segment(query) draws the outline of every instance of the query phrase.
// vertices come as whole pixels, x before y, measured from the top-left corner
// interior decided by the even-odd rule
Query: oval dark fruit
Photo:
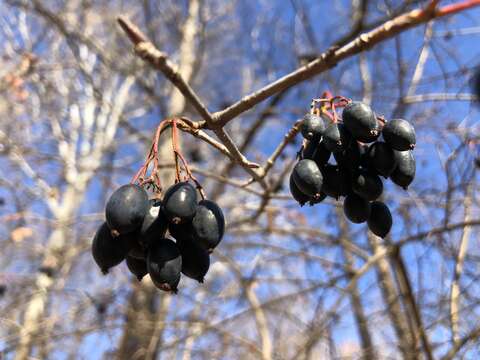
[[[352,189],[356,194],[365,199],[370,201],[375,200],[382,194],[383,190],[383,183],[380,177],[365,170],[359,170],[353,175],[352,180]]]
[[[416,163],[412,151],[406,150],[408,151],[394,151],[394,154],[396,161],[397,166],[390,176],[392,182],[400,186],[406,190],[413,181],[415,177],[416,169]]]
[[[303,149],[302,154],[302,159],[309,159],[313,160],[315,153],[317,148],[318,142],[317,140],[309,140],[306,145]]]
[[[322,141],[327,149],[333,153],[345,150],[350,146],[351,140],[351,135],[346,128],[343,123],[332,123],[326,129],[323,136]]]
[[[292,174],[294,181],[298,188],[305,194],[311,197],[317,196],[321,193],[322,189],[323,181],[323,177],[319,168],[316,163],[312,160],[307,159],[303,159],[296,164],[293,170]]]
[[[163,211],[161,211],[162,202],[157,199],[151,199],[149,209],[145,217],[139,232],[138,237],[139,241],[143,246],[143,248],[147,248],[149,244],[155,241],[165,237],[165,234],[168,228],[168,221]]]
[[[370,215],[367,222],[370,230],[376,235],[383,238],[390,232],[392,225],[392,216],[388,207],[383,202],[375,201],[370,204]]]
[[[128,268],[133,275],[135,275],[139,282],[140,281],[141,281],[146,274],[148,274],[147,264],[146,261],[141,259],[135,258],[131,256],[127,256],[126,259],[126,264]]]
[[[124,260],[130,249],[130,245],[132,241],[130,234],[121,235],[114,238],[111,233],[112,232],[105,221],[99,228],[96,233],[93,240],[91,249],[93,257],[103,274],[108,274],[109,269],[119,264]]]
[[[356,140],[362,141],[366,139],[373,139],[370,142],[375,140],[379,135],[379,131],[376,116],[370,106],[362,102],[352,102],[345,106],[342,115],[343,122],[348,130]]]
[[[322,136],[326,126],[324,120],[320,116],[312,114],[306,114],[303,119],[301,125],[301,132],[304,138],[308,140],[316,139],[318,140]]]
[[[347,194],[349,187],[349,178],[347,173],[342,170],[339,166],[328,164],[322,168],[323,181],[322,192],[329,196],[334,198],[338,200],[339,196],[344,196]]]
[[[120,187],[111,195],[107,203],[105,213],[106,217],[106,221],[110,229],[115,233],[121,234],[136,231],[141,225],[149,207],[148,196],[145,190],[140,186],[133,184],[128,184]]]
[[[369,165],[375,169],[381,176],[388,177],[393,172],[396,166],[396,160],[393,149],[385,142],[378,141],[372,144],[369,148],[368,155],[368,159]]]
[[[314,154],[313,159],[317,165],[317,166],[321,167],[327,163],[331,155],[331,153],[325,146],[324,142],[320,141],[317,145],[316,150]]]
[[[170,222],[176,223],[180,223],[192,220],[195,215],[197,208],[197,193],[195,188],[188,182],[179,182],[168,189],[165,194],[163,199],[162,210]]]
[[[207,274],[210,264],[210,260],[209,253],[205,249],[190,241],[179,241],[179,247],[182,258],[182,268],[181,272],[186,276],[198,281],[198,282],[203,283],[205,275]]]
[[[370,203],[366,200],[359,196],[353,193],[351,193],[345,197],[344,204],[343,204],[345,216],[352,222],[355,223],[361,223],[365,222],[368,218],[370,213]]]
[[[320,203],[328,196],[325,193],[321,192],[321,193],[314,197],[315,198],[310,198],[309,203],[310,206],[312,206],[316,204]]]
[[[150,245],[147,258],[147,267],[149,275],[156,286],[162,290],[176,292],[182,266],[182,262],[181,255],[177,246],[171,239],[163,238]]]
[[[413,127],[408,121],[401,119],[395,119],[387,122],[383,128],[382,133],[384,140],[390,145],[392,149],[400,151],[413,150],[414,146],[415,148],[416,140],[415,131]]]
[[[293,198],[302,206],[307,202],[309,201],[310,197],[302,192],[297,186],[294,181],[293,176],[293,174],[291,174],[289,180],[289,184],[290,192]]]
[[[206,250],[210,251],[216,247],[223,237],[225,226],[225,221],[223,213],[219,206],[215,202],[208,200],[203,200],[199,202],[196,213],[192,221],[193,236],[197,243]]]

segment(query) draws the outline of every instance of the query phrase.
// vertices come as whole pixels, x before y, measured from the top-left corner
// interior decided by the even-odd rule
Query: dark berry
[[[147,265],[146,261],[141,259],[135,258],[131,256],[127,256],[126,259],[126,264],[131,273],[136,276],[136,277],[140,282],[142,280],[144,276],[148,273]]]
[[[383,190],[383,183],[380,177],[367,171],[362,169],[354,173],[352,180],[352,189],[356,194],[365,199],[370,201],[375,200],[382,194]]]
[[[306,114],[303,119],[301,126],[301,132],[304,138],[308,140],[316,139],[318,140],[322,136],[326,126],[324,120],[319,116],[312,114]]]
[[[313,160],[317,148],[318,142],[319,144],[318,140],[314,139],[307,142],[307,143],[303,150],[301,159],[309,159]]]
[[[132,240],[131,234],[123,234],[116,237],[113,237],[110,229],[105,221],[98,229],[94,237],[92,245],[92,254],[95,261],[101,270],[103,274],[108,274],[109,269],[121,263],[125,258],[129,251]]]
[[[195,188],[187,182],[179,182],[168,189],[165,194],[162,205],[162,209],[168,220],[169,221],[175,223],[180,223],[192,220],[195,215],[197,208],[197,193]]]
[[[225,221],[223,213],[219,206],[215,202],[208,200],[203,200],[199,202],[196,213],[192,221],[193,236],[197,243],[206,250],[210,251],[216,247],[223,237],[225,226]]]
[[[395,169],[390,176],[391,180],[396,184],[400,186],[406,190],[411,183],[414,179],[416,171],[416,163],[412,151],[406,150],[408,151],[394,151],[395,160],[397,165]]]
[[[106,221],[109,227],[116,235],[136,231],[141,225],[149,207],[148,196],[143,188],[134,184],[128,184],[120,187],[111,195],[107,203],[105,213],[106,217]]]
[[[356,140],[364,141],[362,140],[373,138],[373,142],[379,134],[377,120],[374,112],[367,104],[360,102],[351,102],[343,109],[342,118],[343,122],[348,130]]]
[[[289,181],[289,186],[292,197],[302,206],[308,201],[309,201],[310,197],[309,196],[305,194],[299,189],[298,188],[293,179],[293,172],[290,176]]]
[[[331,153],[325,146],[324,142],[320,141],[317,145],[316,150],[315,152],[312,160],[314,160],[318,167],[325,165],[328,161],[331,155]]]
[[[323,181],[323,177],[317,164],[312,160],[307,159],[303,159],[296,164],[293,170],[292,175],[295,183],[300,190],[307,195],[311,197],[317,196],[321,193],[322,189]]]
[[[370,213],[370,205],[368,201],[359,196],[355,194],[351,193],[345,197],[344,204],[343,203],[344,208],[344,212],[346,216],[351,222],[356,223],[361,223],[365,222],[368,218]]]
[[[389,145],[384,142],[379,141],[372,144],[369,148],[368,154],[368,158],[369,166],[374,168],[381,176],[388,177],[392,173],[396,166],[396,161],[393,149]]]
[[[162,290],[176,292],[177,285],[179,280],[182,266],[182,259],[177,245],[171,239],[164,238],[150,245],[147,258],[147,268],[151,278],[155,285]]]
[[[203,248],[195,243],[187,240],[183,240],[178,243],[179,248],[182,258],[182,268],[181,272],[188,277],[196,280],[201,283],[204,281],[204,277],[208,271],[210,264],[210,260],[209,253]]]
[[[370,204],[370,215],[367,222],[370,230],[376,235],[383,238],[389,233],[392,226],[392,217],[389,208],[383,202],[375,201]]]
[[[343,123],[331,123],[327,128],[324,133],[322,141],[327,149],[333,153],[342,151],[348,148],[352,140],[351,135],[346,128]]]
[[[382,133],[384,140],[389,144],[392,149],[400,151],[412,150],[415,146],[416,140],[415,131],[412,125],[408,121],[401,119],[393,119],[395,120],[388,121],[383,128]]]
[[[168,228],[168,221],[164,213],[161,209],[162,202],[157,199],[150,199],[150,205],[149,210],[145,217],[138,235],[139,242],[146,248],[150,243],[162,238],[164,238],[166,232]]]
[[[342,170],[339,166],[328,164],[322,168],[323,182],[322,190],[325,194],[338,200],[339,196],[344,196],[347,194],[349,187],[349,178],[347,173]]]

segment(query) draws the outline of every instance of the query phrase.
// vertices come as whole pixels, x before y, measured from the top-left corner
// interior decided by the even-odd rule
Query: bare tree
[[[476,66],[471,45],[478,34],[477,0],[460,0],[456,2],[360,0],[322,4],[304,0],[284,2],[198,0],[122,2],[6,0],[0,6],[2,56],[0,74],[0,228],[2,248],[0,290],[2,354],[8,359],[113,357],[118,359],[205,358],[317,359],[322,358],[442,358],[475,357],[479,331],[477,272],[478,254],[474,246],[479,222],[476,165],[478,133],[468,80]],[[214,252],[205,285],[199,286],[184,276],[177,297],[157,290],[147,277],[139,284],[122,265],[103,278],[89,255],[92,235],[102,219],[106,196],[120,184],[128,182],[139,167],[159,121],[175,118],[182,133],[181,148],[206,192],[225,209],[228,225],[226,237]],[[347,224],[339,203],[332,201],[307,209],[298,207],[286,189],[298,147],[298,120],[324,89],[369,103],[383,116],[410,118],[418,130],[417,179],[407,193],[387,186],[383,200],[392,205],[395,224],[391,235],[384,240],[367,233],[366,227]],[[169,132],[161,136],[159,169],[163,184],[173,184],[173,162]]]

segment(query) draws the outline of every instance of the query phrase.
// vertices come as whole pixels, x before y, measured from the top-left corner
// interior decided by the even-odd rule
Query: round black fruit
[[[408,121],[401,119],[393,119],[395,120],[388,121],[383,128],[382,133],[384,140],[390,145],[392,149],[400,151],[413,150],[415,146],[416,140],[415,131],[412,125]]]
[[[198,203],[197,211],[192,221],[193,236],[196,242],[206,250],[211,251],[218,245],[224,235],[225,221],[223,213],[219,206],[215,202],[208,200],[203,200]]]
[[[357,195],[352,193],[345,197],[344,204],[343,203],[344,208],[344,212],[346,216],[351,222],[356,223],[361,223],[365,222],[368,218],[370,213],[370,205],[368,201]]]
[[[343,123],[331,123],[326,129],[324,133],[322,141],[327,149],[333,153],[342,151],[347,149],[351,142],[351,135],[346,128]]]
[[[322,168],[323,182],[322,190],[325,194],[338,200],[339,196],[344,196],[348,193],[349,187],[349,179],[348,174],[336,165],[327,164]]]
[[[210,264],[210,258],[208,252],[204,249],[193,242],[189,241],[179,241],[179,247],[182,258],[182,268],[181,272],[188,277],[198,281],[198,282],[203,283],[205,275],[208,271]]]
[[[148,196],[145,190],[140,186],[133,184],[128,184],[120,187],[111,195],[107,203],[105,213],[106,217],[106,221],[110,229],[117,235],[135,231],[141,226],[149,207]]]
[[[348,130],[356,140],[364,141],[362,140],[374,139],[368,142],[374,141],[379,134],[377,120],[374,112],[368,105],[362,102],[351,102],[343,109],[342,118],[343,122]]]
[[[359,170],[353,175],[352,180],[352,190],[358,195],[366,200],[372,201],[377,199],[381,195],[383,191],[383,183],[379,176],[368,172],[365,170]]]
[[[182,266],[182,262],[181,255],[177,246],[171,239],[164,238],[152,244],[149,248],[147,259],[147,268],[151,278],[155,285],[162,290],[176,292],[176,288],[179,280]]]
[[[103,274],[108,274],[109,269],[119,264],[124,260],[130,249],[130,245],[132,241],[130,234],[121,235],[114,238],[111,233],[111,231],[106,223],[103,223],[96,232],[92,244],[92,254],[95,261],[101,270]]]
[[[168,189],[165,194],[162,205],[162,209],[168,220],[169,221],[175,223],[180,223],[192,220],[195,215],[197,208],[197,193],[194,187],[187,182],[179,182]]]
[[[305,194],[311,197],[317,196],[321,193],[322,189],[323,181],[323,177],[319,168],[316,163],[312,160],[307,159],[303,159],[296,164],[294,168],[292,173],[293,179],[297,187]]]
[[[146,215],[143,222],[138,235],[139,242],[142,244],[144,248],[147,248],[149,244],[159,239],[164,238],[166,232],[168,228],[168,221],[164,213],[161,209],[162,202],[157,199],[150,199],[150,205],[149,210]]]
[[[396,160],[393,149],[385,142],[378,141],[374,143],[369,147],[368,158],[369,165],[375,169],[381,176],[388,177],[393,172],[396,166]]]
[[[306,146],[303,148],[302,155],[301,159],[309,159],[313,160],[317,148],[318,142],[319,144],[318,140],[314,139],[307,142]]]
[[[416,171],[416,163],[412,151],[406,150],[408,151],[394,151],[395,160],[397,165],[395,169],[392,173],[390,177],[393,182],[406,190],[411,183],[414,179]]]
[[[370,206],[370,215],[367,222],[370,230],[376,235],[383,238],[390,232],[392,225],[392,217],[389,208],[383,202],[377,201],[373,201]]]
[[[309,201],[310,197],[302,192],[296,185],[293,178],[293,172],[290,176],[289,181],[289,186],[292,197],[302,206],[307,202]]]
[[[312,114],[306,114],[303,119],[301,126],[301,132],[304,138],[308,140],[316,139],[318,140],[322,136],[326,126],[324,120],[319,116]]]
[[[144,276],[148,273],[147,265],[146,261],[141,259],[135,258],[131,256],[127,256],[126,259],[126,264],[131,273],[136,276],[136,277],[140,282],[142,280]]]
[[[327,163],[331,155],[331,153],[325,146],[324,142],[320,141],[317,145],[316,150],[314,154],[313,159],[317,165],[317,166],[321,167]]]

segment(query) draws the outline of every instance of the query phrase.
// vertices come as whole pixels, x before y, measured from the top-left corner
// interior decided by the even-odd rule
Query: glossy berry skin
[[[168,189],[163,197],[162,210],[169,222],[180,223],[191,221],[195,215],[197,208],[197,193],[195,188],[187,182],[179,182]]]
[[[394,154],[396,161],[397,166],[390,176],[391,179],[395,184],[400,186],[406,190],[413,181],[415,176],[416,170],[416,163],[412,151],[394,151]]]
[[[299,190],[310,197],[318,196],[322,192],[323,178],[319,168],[316,163],[312,160],[307,159],[303,159],[298,162],[295,166],[292,173],[293,179],[295,183]]]
[[[378,173],[386,178],[393,172],[396,166],[396,160],[393,149],[389,145],[384,142],[379,141],[374,143],[369,147],[368,158],[369,165],[375,169]]]
[[[346,216],[351,222],[356,223],[361,223],[366,222],[370,214],[370,205],[368,201],[357,195],[352,193],[345,197],[344,204],[343,203],[344,208],[344,212]]]
[[[224,235],[225,221],[223,213],[219,206],[215,202],[208,200],[203,200],[199,202],[196,213],[192,221],[193,236],[197,244],[206,250],[211,251],[218,245]]]
[[[371,205],[370,215],[367,222],[370,230],[376,235],[383,238],[390,232],[392,225],[392,216],[388,207],[383,202],[377,201],[373,201]]]
[[[132,240],[130,234],[121,235],[114,238],[108,225],[104,222],[99,228],[96,233],[93,240],[91,249],[93,257],[103,274],[108,274],[109,269],[119,264],[124,260],[130,249],[130,245]]]
[[[344,196],[348,193],[349,189],[349,178],[347,174],[342,169],[335,165],[327,164],[322,169],[323,181],[322,192],[329,196],[334,198],[338,200],[339,196]]]
[[[179,280],[182,266],[182,261],[180,252],[176,244],[171,239],[164,238],[152,244],[149,248],[147,259],[147,268],[151,278],[155,285],[162,290],[176,292],[176,288]]]
[[[140,282],[142,280],[144,276],[149,273],[148,272],[147,265],[145,260],[140,259],[129,256],[127,256],[126,259],[126,264],[131,273],[136,276],[136,277]]]
[[[416,144],[416,140],[415,131],[413,127],[408,121],[401,119],[393,119],[395,120],[388,121],[383,128],[382,133],[384,140],[390,145],[392,149],[400,151],[413,150]]]
[[[138,235],[139,242],[146,248],[150,243],[162,238],[164,238],[166,232],[168,228],[168,221],[164,213],[161,209],[162,201],[155,199],[150,199],[150,205],[149,210],[146,215],[143,222]]]
[[[133,184],[128,184],[120,187],[111,195],[106,205],[106,209],[105,213],[106,217],[106,222],[111,230],[118,234],[122,234],[135,231],[141,226],[149,207],[148,196],[145,190],[140,186]]]
[[[317,142],[321,137],[326,127],[324,120],[319,116],[312,114],[306,114],[303,119],[301,126],[301,132],[304,138],[308,140],[317,139]]]
[[[381,195],[383,191],[383,183],[379,176],[368,172],[365,170],[359,170],[353,175],[352,180],[352,190],[358,195],[366,200],[372,201],[377,199]]]
[[[327,128],[324,133],[322,140],[326,148],[333,153],[338,152],[345,150],[349,147],[352,140],[351,135],[346,128],[343,123],[331,123]]]
[[[343,109],[342,119],[344,124],[355,140],[360,140],[360,141],[373,138],[373,142],[379,134],[377,120],[374,112],[367,104],[360,102],[351,102]]]
[[[296,185],[293,178],[293,174],[291,174],[289,180],[289,184],[290,192],[293,198],[302,206],[307,202],[309,201],[310,197],[302,192]]]
[[[319,168],[327,163],[331,155],[331,153],[325,146],[324,142],[320,141],[317,145],[316,150],[314,154],[313,159]]]
[[[203,248],[199,246],[195,243],[191,241],[186,240],[178,241],[178,245],[182,258],[182,268],[181,272],[186,276],[198,281],[198,282],[203,283],[205,275],[207,274],[210,264],[210,260],[209,253]]]
[[[356,141],[352,141],[352,142],[349,148],[343,151],[339,152],[333,154],[336,162],[340,166],[344,168],[355,169],[361,165],[362,160],[362,156],[366,153],[368,149],[368,145],[361,144]]]
[[[302,152],[302,159],[309,159],[313,160],[317,147],[319,143],[316,139],[308,141],[305,147]]]

